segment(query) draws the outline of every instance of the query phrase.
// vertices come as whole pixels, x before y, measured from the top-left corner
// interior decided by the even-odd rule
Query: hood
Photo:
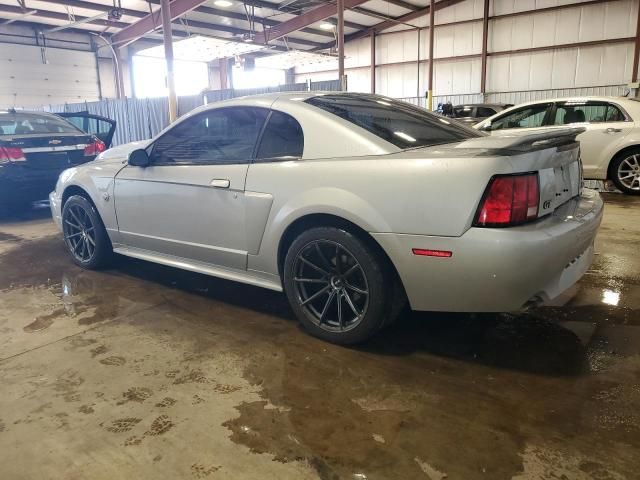
[[[145,140],[143,141],[136,141],[114,147],[107,150],[99,155],[93,163],[125,163],[128,159],[129,154],[133,151],[139,149],[143,149],[147,147],[151,141],[149,140]]]

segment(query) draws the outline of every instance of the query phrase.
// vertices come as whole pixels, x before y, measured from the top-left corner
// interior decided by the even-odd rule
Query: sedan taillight
[[[17,162],[22,162],[26,161],[26,159],[23,151],[21,148],[9,147],[0,147],[0,164],[12,163]]]
[[[538,218],[539,192],[538,173],[529,173],[516,175],[499,175],[492,178],[486,190],[476,215],[474,226],[483,227],[500,227],[518,225]]]
[[[86,146],[84,150],[84,156],[95,156],[102,152],[106,150],[105,144],[99,139],[95,138],[92,143]]]

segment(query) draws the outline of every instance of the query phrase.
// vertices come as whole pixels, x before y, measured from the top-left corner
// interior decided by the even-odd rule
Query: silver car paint
[[[282,235],[293,222],[309,214],[327,214],[344,218],[373,235],[396,266],[413,308],[461,311],[499,311],[519,308],[534,295],[554,297],[559,277],[569,275],[567,288],[581,277],[590,247],[602,215],[602,203],[588,194],[574,199],[575,209],[587,208],[592,213],[573,223],[558,213],[532,225],[507,229],[470,228],[482,194],[492,175],[540,170],[552,182],[557,181],[556,171],[577,162],[577,148],[564,155],[545,148],[513,150],[524,139],[532,143],[531,136],[520,133],[471,139],[458,143],[405,152],[358,127],[300,101],[312,94],[296,93],[248,97],[199,108],[179,121],[208,109],[236,105],[270,107],[293,115],[302,124],[305,140],[304,156],[301,160],[245,165],[145,167],[126,166],[128,152],[148,146],[148,141],[105,151],[96,161],[64,173],[52,197],[53,215],[59,217],[63,192],[72,185],[82,188],[91,196],[102,218],[117,253],[279,290],[282,289],[277,255]],[[454,251],[453,260],[415,257],[410,248],[440,248]],[[479,300],[475,295],[462,300],[460,290],[501,292]],[[451,285],[458,288],[437,288],[437,297],[423,295],[431,284]],[[579,268],[566,275],[565,268],[574,258],[583,258]],[[222,189],[210,185],[215,179],[229,179],[231,188]],[[551,260],[540,276],[540,258]],[[572,191],[565,198],[548,200],[562,203],[578,192]],[[507,271],[524,279],[514,283]],[[487,278],[501,279],[487,285]],[[543,196],[549,194],[542,183]]]

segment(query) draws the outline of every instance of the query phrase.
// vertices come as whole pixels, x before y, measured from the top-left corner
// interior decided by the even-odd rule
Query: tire
[[[103,223],[94,205],[85,197],[78,195],[73,195],[65,202],[62,212],[63,235],[66,246],[74,262],[81,267],[87,269],[96,269],[106,266],[112,258],[113,253],[112,246]]]
[[[633,149],[616,156],[611,163],[610,170],[610,178],[619,190],[626,194],[635,195],[640,195],[640,149]]]
[[[364,342],[373,336],[386,324],[392,323],[394,293],[394,278],[384,259],[371,247],[351,232],[333,227],[315,227],[300,234],[289,247],[284,263],[284,288],[291,306],[304,328],[314,336],[336,344],[351,345]]]

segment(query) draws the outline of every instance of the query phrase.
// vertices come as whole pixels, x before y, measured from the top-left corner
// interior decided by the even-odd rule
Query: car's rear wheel
[[[62,214],[62,221],[65,244],[75,263],[80,266],[87,269],[94,269],[106,266],[112,255],[112,247],[105,228],[95,207],[88,199],[79,195],[73,195],[64,203]]]
[[[351,232],[333,227],[317,227],[304,232],[295,239],[289,249],[285,258],[284,275],[285,290],[292,308],[304,327],[313,335],[334,343],[343,344],[356,344],[369,339],[383,326],[392,314],[391,303],[393,296],[393,280],[384,261],[372,248]]]
[[[640,149],[635,149],[618,156],[612,162],[610,171],[611,173],[611,179],[619,190],[627,194],[640,195]]]

